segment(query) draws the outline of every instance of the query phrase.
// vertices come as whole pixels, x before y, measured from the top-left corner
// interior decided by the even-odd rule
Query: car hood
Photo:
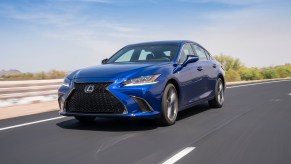
[[[100,65],[92,67],[82,69],[76,72],[75,76],[74,77],[75,79],[82,78],[111,78],[115,77],[116,78],[139,72],[146,68],[151,67],[156,67],[166,64],[164,63],[151,63],[143,64],[145,63],[141,63],[137,64],[108,64]]]

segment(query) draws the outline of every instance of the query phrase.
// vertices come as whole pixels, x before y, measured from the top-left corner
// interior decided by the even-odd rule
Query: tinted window
[[[168,62],[173,60],[177,54],[178,50],[178,46],[177,44],[173,44],[155,45],[157,44],[151,45],[147,44],[143,44],[141,45],[135,45],[126,47],[121,50],[111,57],[107,63],[120,63],[127,62],[125,63],[132,62]]]
[[[139,56],[139,60],[146,60],[147,57],[150,53],[151,55],[151,52],[147,52],[144,50],[142,50]]]
[[[194,48],[196,53],[199,58],[199,61],[206,61],[207,60],[207,56],[204,50],[202,50],[204,49],[196,45],[193,45]]]
[[[210,54],[210,53],[206,51],[207,55],[208,53],[209,60],[213,60],[213,58]]]
[[[188,43],[184,45],[180,53],[179,65],[180,64],[181,64],[187,59],[187,55],[194,55],[194,53],[190,45],[190,43],[189,45]]]
[[[129,62],[133,54],[134,50],[130,50],[126,52],[125,51],[124,55],[120,56],[121,57],[117,58],[116,62]]]

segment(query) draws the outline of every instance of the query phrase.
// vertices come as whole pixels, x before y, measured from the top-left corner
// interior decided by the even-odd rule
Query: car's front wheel
[[[95,117],[91,117],[79,116],[75,116],[75,120],[76,119],[81,122],[91,122],[95,120]]]
[[[165,88],[162,99],[162,108],[161,117],[156,121],[161,125],[168,126],[174,124],[176,120],[178,112],[178,106],[179,101],[177,92],[175,87],[173,84],[169,83]]]
[[[221,78],[220,78],[216,81],[215,92],[215,96],[212,100],[208,101],[208,102],[210,106],[210,107],[215,108],[221,108],[223,106],[224,100],[224,86],[223,82]]]

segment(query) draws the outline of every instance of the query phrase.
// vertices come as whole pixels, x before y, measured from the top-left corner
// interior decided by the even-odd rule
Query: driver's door
[[[201,71],[197,71],[199,66],[196,62],[194,63],[190,63],[186,65],[183,65],[183,64],[187,58],[187,55],[193,55],[195,54],[190,44],[186,43],[187,44],[184,44],[180,52],[178,63],[181,68],[179,72],[177,74],[178,79],[179,79],[181,90],[181,96],[180,101],[181,99],[180,105],[183,106],[187,106],[199,100],[202,93],[203,84]]]

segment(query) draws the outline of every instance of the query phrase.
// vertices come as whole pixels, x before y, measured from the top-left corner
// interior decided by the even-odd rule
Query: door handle
[[[213,64],[213,68],[216,68],[218,66],[215,64]]]
[[[202,71],[203,69],[202,65],[201,67],[200,65],[197,69],[198,71]]]

